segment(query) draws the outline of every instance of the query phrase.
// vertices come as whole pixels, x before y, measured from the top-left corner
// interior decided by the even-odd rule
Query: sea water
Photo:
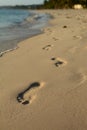
[[[49,15],[43,14],[39,14],[34,11],[25,10],[19,9],[7,9],[5,8],[3,9],[4,8],[0,9],[0,53],[2,53],[8,51],[17,47],[18,42],[30,37],[38,34],[41,33],[41,28],[45,26],[46,26],[46,24],[49,18]]]

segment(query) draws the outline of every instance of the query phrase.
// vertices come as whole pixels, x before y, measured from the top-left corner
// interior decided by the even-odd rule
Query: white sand
[[[53,15],[54,19],[50,21],[51,27],[44,28],[44,34],[39,35],[26,40],[20,43],[18,49],[14,51],[10,52],[6,54],[0,58],[0,130],[87,130],[87,10],[56,10],[54,11],[50,10],[42,11]],[[36,87],[31,89],[25,90],[29,87]],[[25,105],[21,103],[29,103]],[[18,100],[16,99],[18,95]],[[17,94],[21,93],[21,95]]]

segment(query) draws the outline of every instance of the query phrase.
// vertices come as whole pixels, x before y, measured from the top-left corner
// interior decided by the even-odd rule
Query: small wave
[[[33,22],[42,18],[43,16],[39,14],[35,14],[35,15],[27,18],[26,20],[29,22]]]
[[[14,48],[15,45],[16,47],[19,42],[20,41],[24,40],[25,39],[39,34],[43,32],[42,31],[41,29],[47,25],[47,21],[49,20],[50,16],[51,15],[43,14],[38,14],[35,12],[29,12],[29,13],[28,17],[23,17],[22,21],[13,20],[12,22],[9,26],[0,28],[0,45],[1,43],[0,47],[1,51],[0,52],[0,57],[1,57],[6,53],[14,50],[18,48],[19,47],[17,47]],[[13,49],[10,49],[11,48]]]
[[[18,46],[14,47],[13,49],[9,49],[2,52],[0,52],[0,57],[1,57],[6,53],[13,51],[19,48]]]
[[[38,20],[42,18],[44,16],[40,15],[37,15],[37,13],[34,17],[35,20]]]

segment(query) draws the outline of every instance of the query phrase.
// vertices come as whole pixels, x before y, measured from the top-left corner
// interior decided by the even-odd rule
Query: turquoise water
[[[23,10],[19,9],[0,9],[0,53],[5,51],[7,50],[14,49],[17,45],[18,42],[23,40],[34,35],[36,35],[40,33],[41,33],[41,28],[45,26],[46,26],[46,24],[49,18],[49,15],[43,14],[38,14],[34,11]]]

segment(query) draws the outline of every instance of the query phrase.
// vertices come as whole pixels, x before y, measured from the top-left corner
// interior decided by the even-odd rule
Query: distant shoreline
[[[14,9],[34,9],[32,10],[36,9],[34,10],[39,9],[44,5],[42,4],[33,4],[31,5],[18,5],[6,6],[0,6],[0,10],[1,8]]]

